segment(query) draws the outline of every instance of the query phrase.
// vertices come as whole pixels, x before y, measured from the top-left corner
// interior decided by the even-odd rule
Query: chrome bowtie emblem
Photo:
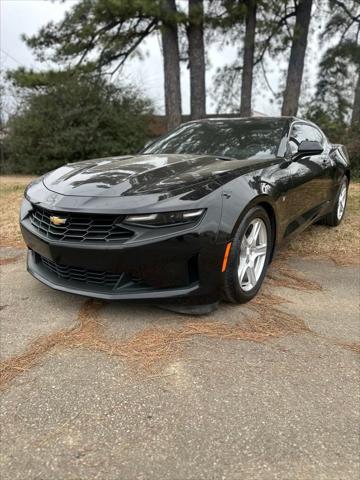
[[[67,220],[66,218],[62,218],[55,216],[50,216],[50,222],[55,225],[57,226],[59,225],[63,225],[65,224]]]

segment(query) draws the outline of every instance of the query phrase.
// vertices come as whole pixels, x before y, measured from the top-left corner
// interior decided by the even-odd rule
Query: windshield
[[[285,119],[265,119],[218,120],[202,121],[182,125],[146,148],[143,153],[148,154],[182,154],[215,155],[240,159],[254,157],[258,158],[272,156],[276,156],[286,122]]]

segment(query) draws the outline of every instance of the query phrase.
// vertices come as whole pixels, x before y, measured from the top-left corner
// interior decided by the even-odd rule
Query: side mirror
[[[292,159],[295,159],[307,156],[318,155],[319,155],[323,152],[323,148],[320,143],[321,142],[315,141],[310,141],[304,140],[306,141],[302,141],[299,145],[298,150],[293,156]]]

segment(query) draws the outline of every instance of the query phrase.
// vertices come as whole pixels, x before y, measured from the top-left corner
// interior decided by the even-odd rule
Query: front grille
[[[114,273],[103,271],[97,271],[71,266],[59,264],[42,256],[40,258],[44,267],[58,276],[58,277],[67,281],[75,281],[95,285],[107,287],[109,289],[115,289],[125,285],[125,284],[129,284],[129,276],[123,273]]]
[[[33,227],[41,234],[49,239],[61,241],[89,243],[109,242],[124,242],[133,236],[133,232],[119,225],[123,219],[123,216],[115,215],[105,215],[66,213],[56,213],[34,206],[30,214],[30,221]],[[67,219],[64,225],[54,225],[50,220],[50,216],[56,216]]]

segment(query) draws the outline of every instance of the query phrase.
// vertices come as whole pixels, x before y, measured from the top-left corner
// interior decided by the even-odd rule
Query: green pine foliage
[[[41,174],[67,163],[92,158],[133,153],[140,150],[148,139],[148,116],[152,111],[150,102],[137,91],[128,87],[111,84],[100,78],[77,77],[72,75],[66,76],[62,73],[62,79],[55,81],[56,75],[52,75],[48,84],[44,75],[42,87],[31,88],[25,95],[18,112],[11,117],[7,123],[8,132],[4,140],[5,162],[3,170],[10,173]],[[30,75],[26,78],[29,83],[35,80]]]
[[[360,0],[349,0],[345,2],[338,0],[329,0],[329,7],[330,13],[324,30],[321,35],[322,42],[330,44],[324,53],[319,66],[318,81],[315,96],[308,103],[305,116],[322,127],[329,138],[333,143],[346,144],[352,164],[352,172],[354,177],[360,178],[360,124],[351,124],[351,114],[353,106],[355,87],[360,70],[360,46],[359,42],[360,22]]]
[[[161,0],[78,0],[66,13],[64,19],[58,22],[51,22],[41,28],[37,34],[29,37],[23,35],[23,39],[32,50],[40,61],[50,60],[62,63],[68,62],[73,67],[85,67],[87,71],[92,70],[109,73],[118,71],[128,58],[141,55],[139,48],[143,40],[160,27],[161,20],[170,14],[163,10]],[[165,18],[169,21],[180,21],[179,18]]]

